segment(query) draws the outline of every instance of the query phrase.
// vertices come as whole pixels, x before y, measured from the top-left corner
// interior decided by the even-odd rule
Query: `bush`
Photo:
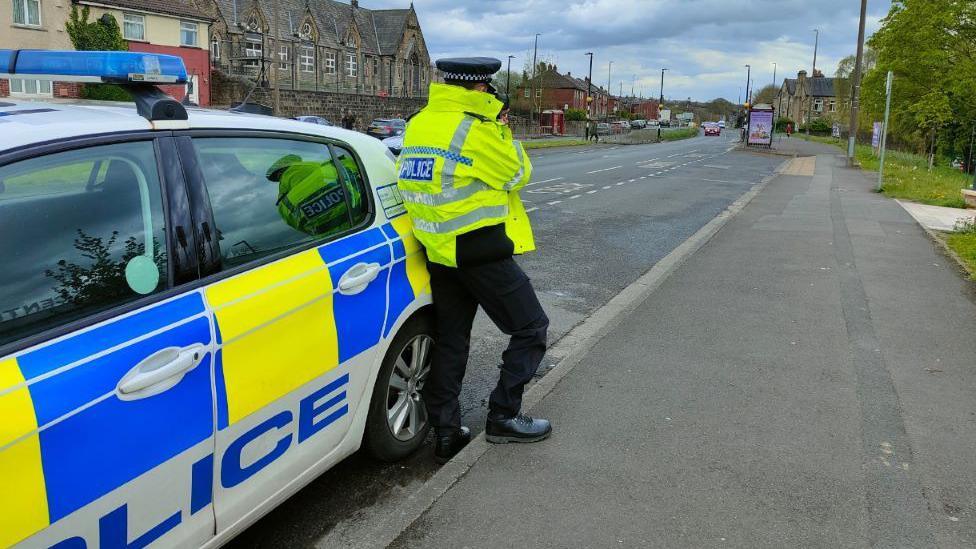
[[[832,131],[832,123],[825,119],[820,118],[812,121],[809,125],[809,129],[811,133],[819,135],[830,135]],[[807,131],[807,125],[806,125],[800,127],[800,131]]]
[[[785,117],[780,117],[776,119],[775,126],[775,131],[778,133],[785,133],[787,124],[792,124],[795,131],[796,127],[795,123],[792,119]]]
[[[88,6],[84,6],[80,11],[77,6],[73,6],[68,20],[65,25],[65,30],[69,36],[75,49],[79,51],[124,51],[128,49],[127,44],[123,37],[117,20],[111,14],[105,14],[96,21],[89,21],[90,10]],[[90,99],[120,101],[131,101],[130,95],[124,90],[117,86],[106,84],[89,84],[84,86],[81,93],[82,97]]]
[[[569,108],[565,114],[565,119],[568,121],[584,121],[588,119],[587,113],[585,110],[579,109]]]

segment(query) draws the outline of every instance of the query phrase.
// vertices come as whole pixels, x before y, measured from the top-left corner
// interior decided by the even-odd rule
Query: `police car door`
[[[175,546],[195,546],[212,539],[215,523],[211,504],[213,469],[212,335],[201,294],[179,286],[197,277],[187,203],[179,167],[156,154],[166,154],[173,142],[143,134],[52,144],[0,157],[0,361],[0,546],[22,543],[26,547],[138,547],[154,542]]]
[[[386,286],[391,252],[381,228],[372,227],[373,213],[363,180],[355,177],[360,167],[348,149],[318,141],[269,134],[211,133],[186,138],[187,158],[194,158],[206,190],[196,200],[209,202],[212,219],[200,218],[201,232],[211,234],[212,248],[204,250],[203,269],[209,276],[205,292],[219,346],[216,362],[218,475],[215,500],[218,533],[241,528],[241,521],[298,488],[305,478],[320,471],[358,446],[358,436],[349,435],[351,425],[367,412],[363,400],[386,312]]]

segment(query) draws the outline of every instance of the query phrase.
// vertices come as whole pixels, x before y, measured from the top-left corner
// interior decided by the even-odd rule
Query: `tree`
[[[754,95],[754,103],[758,104],[759,103],[774,104],[779,88],[771,84],[762,88],[759,92]]]
[[[78,5],[73,5],[69,18],[65,25],[65,29],[75,49],[79,51],[126,51],[128,47],[117,21],[112,15],[107,13],[95,21],[89,21],[90,11],[88,6],[84,6],[79,10]],[[89,84],[84,87],[82,93],[83,97],[101,100],[131,101],[129,94],[117,86],[102,84]]]
[[[513,70],[510,74],[507,70],[502,70],[493,77],[492,85],[498,90],[499,95],[503,97],[511,97],[518,89],[523,81],[521,73]],[[510,78],[511,91],[507,88],[508,84]]]

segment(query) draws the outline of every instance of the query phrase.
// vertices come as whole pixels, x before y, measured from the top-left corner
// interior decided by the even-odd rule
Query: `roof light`
[[[0,49],[0,74],[19,75],[28,75],[35,79],[80,82],[173,84],[186,83],[187,72],[182,59],[178,56],[150,53],[115,51],[65,51],[43,50],[10,50]]]

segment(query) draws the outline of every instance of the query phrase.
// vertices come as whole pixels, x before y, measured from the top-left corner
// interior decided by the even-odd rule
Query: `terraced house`
[[[358,0],[347,4],[331,0],[212,0],[214,23],[210,38],[211,57],[214,68],[230,78],[251,78],[266,87],[279,89],[360,94],[384,97],[425,97],[432,72],[428,50],[412,3],[405,9],[370,10],[360,6]]]

